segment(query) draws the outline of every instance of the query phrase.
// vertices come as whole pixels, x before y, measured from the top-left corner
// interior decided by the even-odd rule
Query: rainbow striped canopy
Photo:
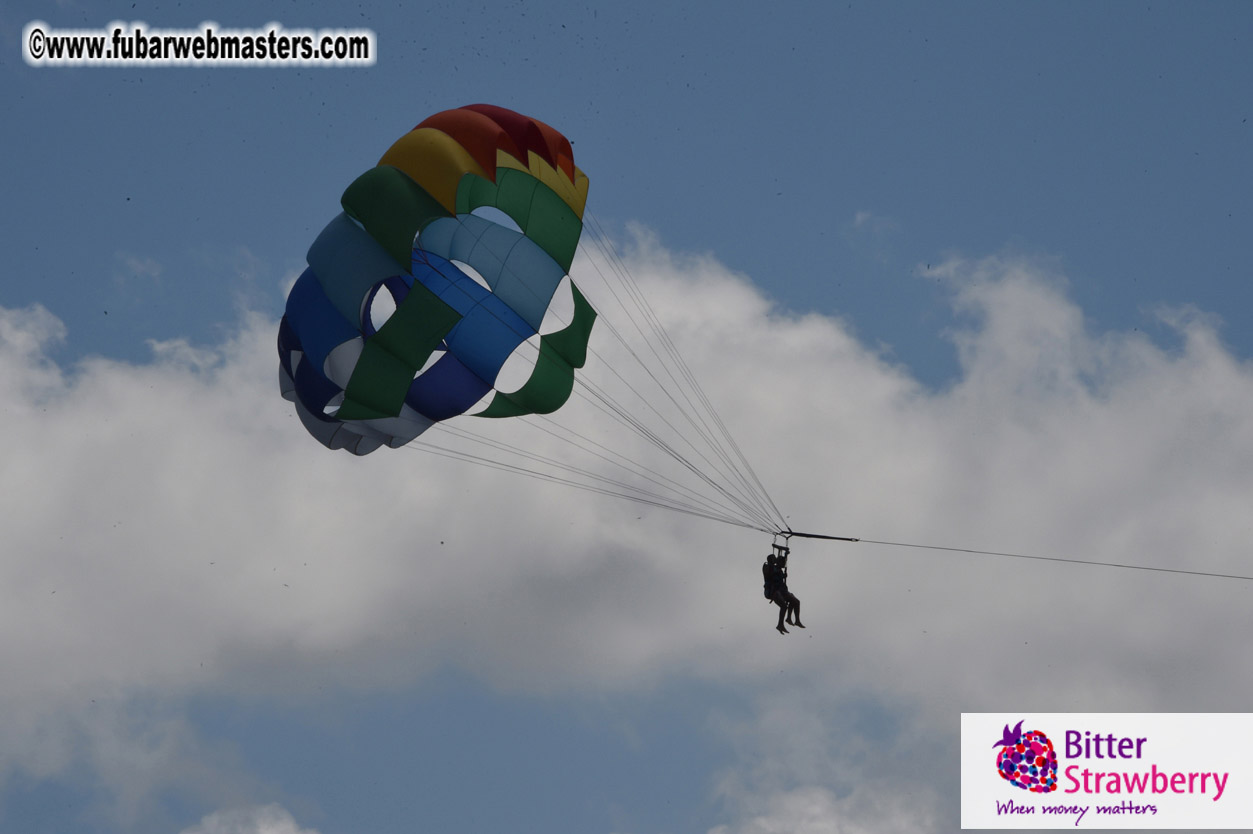
[[[538,335],[554,295],[570,268],[581,232],[589,179],[575,166],[570,142],[550,126],[501,107],[478,104],[434,114],[402,137],[369,169],[348,186],[341,199],[343,211],[328,223],[307,252],[308,267],[292,287],[279,331],[280,387],[310,433],[327,447],[363,455],[383,445],[401,447],[438,421],[469,412],[488,418],[554,412],[571,396],[575,369],[583,366],[596,312],[572,283],[573,313],[562,328]],[[495,388],[503,364],[526,342],[538,336],[538,354],[528,380],[513,391]],[[387,301],[385,321],[375,314],[381,298]]]

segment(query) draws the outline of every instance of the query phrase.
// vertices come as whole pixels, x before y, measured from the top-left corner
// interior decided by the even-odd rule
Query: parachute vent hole
[[[340,344],[331,350],[326,359],[323,366],[323,372],[326,377],[342,389],[346,389],[362,352],[365,340],[359,336]]]
[[[485,289],[490,291],[491,287],[483,276],[472,266],[462,261],[452,260],[451,263],[464,274],[469,277]]]
[[[517,347],[504,363],[495,381],[494,386],[498,391],[509,393],[516,392],[528,381],[532,374],[540,356],[540,335],[534,335]]]
[[[481,206],[473,210],[472,215],[479,217],[511,230],[521,233],[523,231],[515,220],[503,211],[493,206]]]
[[[381,288],[373,295],[368,312],[369,320],[375,331],[379,330],[395,312],[397,308],[396,302],[391,293],[385,288]]]
[[[471,415],[475,415],[482,411],[487,409],[494,401],[496,394],[496,390],[489,390],[475,405],[468,409],[465,413]]]
[[[330,417],[335,417],[343,404],[344,398],[344,393],[340,392],[333,397],[328,402],[323,409],[323,415]]]
[[[574,317],[575,306],[571,280],[567,274],[559,283],[551,299],[538,332],[543,335],[561,330],[570,324]]]
[[[428,357],[426,361],[420,369],[415,373],[414,378],[416,379],[420,377],[433,366],[437,362],[445,356],[445,349],[441,348],[433,351]]]

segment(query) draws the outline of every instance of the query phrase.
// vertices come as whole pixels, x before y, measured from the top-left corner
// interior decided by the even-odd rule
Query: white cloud
[[[766,537],[412,452],[384,450],[362,459],[325,451],[306,435],[275,387],[274,321],[248,314],[230,339],[212,347],[160,342],[144,365],[97,358],[59,369],[46,355],[65,330],[45,309],[0,311],[0,406],[10,442],[0,474],[6,544],[0,564],[0,664],[9,672],[0,702],[0,775],[17,767],[43,778],[82,762],[129,761],[117,804],[139,809],[145,792],[169,787],[168,773],[188,774],[204,749],[178,715],[180,699],[202,694],[288,702],[323,688],[339,692],[409,685],[447,664],[505,691],[629,690],[691,677],[741,687],[800,691],[782,719],[763,709],[751,725],[849,729],[840,707],[852,692],[879,699],[951,743],[960,710],[1238,710],[1253,675],[1242,641],[1251,624],[1244,583],[883,547],[797,541],[792,575],[811,629],[781,638],[758,588]],[[1253,374],[1223,348],[1209,320],[1184,314],[1169,321],[1182,345],[1167,351],[1136,333],[1090,333],[1062,283],[1033,261],[998,258],[942,264],[966,323],[953,334],[964,370],[952,387],[930,391],[826,317],[781,315],[750,283],[710,259],[678,257],[642,239],[631,268],[753,464],[796,529],[880,539],[1248,574],[1253,469]],[[810,731],[809,774],[784,766],[794,755],[743,729],[745,752],[725,777],[755,799],[736,807],[725,832],[860,830],[886,814],[907,814],[921,831],[947,825],[935,785],[915,804],[894,803],[884,775],[910,755],[898,740],[874,764],[830,753],[849,740]],[[168,705],[148,724],[96,716],[90,699],[122,706],[140,696]],[[1027,668],[1044,684],[1009,686],[1007,671]],[[627,454],[649,454],[628,438]]]
[[[931,820],[904,811],[889,802],[874,801],[870,803],[842,801],[825,787],[810,785],[773,794],[767,797],[763,811],[732,825],[720,825],[710,830],[708,834],[874,834],[885,831],[919,831],[932,830]]]
[[[317,830],[300,827],[288,811],[277,804],[218,811],[203,818],[199,824],[183,830],[180,834],[318,834]]]
[[[879,261],[884,262],[890,259],[891,244],[900,229],[899,223],[893,218],[868,210],[859,210],[854,214],[853,221],[844,229],[844,237],[854,247],[865,251]]]
[[[936,825],[954,803],[945,799],[944,766],[928,765],[949,761],[944,734],[923,722],[907,704],[892,695],[852,695],[829,688],[823,689],[800,684],[760,695],[753,711],[747,716],[718,718],[723,738],[731,739],[735,752],[734,763],[718,777],[717,791],[734,822],[714,828],[709,834],[763,834],[798,831],[817,834],[909,830],[948,830],[952,826]]]
[[[133,278],[143,278],[150,282],[158,281],[161,277],[163,272],[163,266],[155,259],[148,256],[142,256],[131,253],[119,252],[117,258],[122,270],[119,276],[119,280],[128,281]]]
[[[868,231],[873,234],[877,234],[895,231],[898,227],[897,222],[890,218],[868,210],[860,210],[855,212],[852,225],[854,229]]]

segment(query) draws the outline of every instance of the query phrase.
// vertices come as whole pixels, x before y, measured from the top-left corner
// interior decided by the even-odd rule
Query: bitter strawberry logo
[[[1053,743],[1042,731],[1034,730],[1022,733],[1023,720],[1012,729],[1005,725],[1002,739],[992,746],[1001,748],[997,755],[997,771],[1001,777],[1017,787],[1036,793],[1047,793],[1057,789],[1057,759]]]

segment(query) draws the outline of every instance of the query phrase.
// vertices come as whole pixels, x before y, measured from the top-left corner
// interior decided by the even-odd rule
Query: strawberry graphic
[[[1034,730],[1022,733],[1023,720],[1012,729],[1005,725],[1002,739],[992,746],[1001,748],[997,755],[996,765],[1000,776],[1017,787],[1036,793],[1047,793],[1057,789],[1057,759],[1053,743],[1042,731]]]

